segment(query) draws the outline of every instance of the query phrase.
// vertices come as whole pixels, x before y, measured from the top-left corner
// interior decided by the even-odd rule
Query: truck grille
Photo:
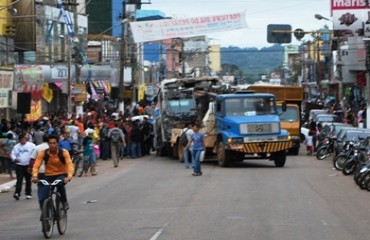
[[[265,142],[255,143],[235,144],[230,144],[230,149],[234,151],[242,152],[250,154],[259,153],[267,153],[276,152],[289,149],[293,146],[293,142],[289,141],[283,141],[279,142]]]
[[[255,134],[274,133],[278,133],[279,131],[279,124],[277,123],[256,123],[254,124],[241,124],[240,127],[240,133],[243,134]]]

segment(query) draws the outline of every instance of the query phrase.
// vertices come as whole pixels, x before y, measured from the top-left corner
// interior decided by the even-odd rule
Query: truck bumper
[[[292,147],[296,148],[297,146],[299,149],[300,145],[300,140],[296,139],[293,139],[292,142],[293,142]]]
[[[268,153],[277,152],[289,149],[293,147],[293,142],[291,141],[281,141],[277,142],[256,142],[252,143],[234,144],[228,144],[227,147],[228,150],[243,152],[247,154],[262,153]]]

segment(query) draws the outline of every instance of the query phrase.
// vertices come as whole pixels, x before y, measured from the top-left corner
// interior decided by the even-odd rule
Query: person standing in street
[[[201,154],[204,149],[205,151],[205,137],[204,133],[199,132],[201,126],[198,122],[193,125],[193,129],[194,133],[191,136],[190,140],[184,150],[188,150],[191,145],[193,144],[191,154],[192,152],[193,168],[193,176],[201,176],[202,174],[200,160]]]
[[[71,158],[73,158],[73,145],[78,143],[70,136],[70,130],[67,128],[66,128],[60,138],[59,143],[59,148],[61,148],[67,150],[69,153]]]
[[[145,155],[150,155],[151,145],[151,138],[150,134],[153,130],[153,128],[149,121],[150,120],[146,117],[143,118],[142,128],[142,132],[144,139],[142,145],[142,149],[141,149],[143,157]]]
[[[125,137],[123,132],[122,129],[119,128],[119,122],[115,122],[113,128],[109,129],[108,134],[108,138],[110,139],[111,143],[111,157],[115,168],[119,166],[120,150],[123,143],[124,148],[126,146]]]
[[[189,168],[191,163],[193,162],[192,160],[191,149],[192,151],[192,146],[190,146],[187,150],[185,147],[188,145],[186,144],[184,148],[183,151],[184,164],[185,168]],[[192,129],[192,124],[188,124],[188,126],[187,127],[183,129],[183,134],[185,134],[187,140],[187,144],[191,139],[191,137],[194,132]]]
[[[41,137],[43,137],[43,141],[35,147],[31,155],[30,165],[29,166],[28,171],[32,174],[33,167],[39,153],[41,151],[45,150],[49,148],[48,140],[48,136],[49,135],[45,134]],[[45,177],[45,163],[43,162],[40,166],[38,173],[38,179],[44,179]],[[37,190],[39,202],[40,209],[42,206],[42,202],[39,200],[42,198],[43,190],[40,190],[43,188],[43,184],[41,183],[37,183],[38,188]]]
[[[96,170],[96,156],[94,152],[93,145],[94,145],[93,140],[93,136],[95,132],[95,130],[89,128],[85,130],[85,132],[86,136],[84,138],[82,143],[83,149],[83,153],[84,165],[83,169],[85,177],[87,174],[89,167],[91,167],[91,175],[93,176],[97,175]]]
[[[30,163],[31,155],[35,147],[35,143],[28,142],[28,137],[24,134],[19,135],[19,143],[15,145],[11,153],[11,159],[15,162],[16,166],[15,171],[16,169],[16,187],[15,192],[13,196],[16,200],[20,199],[23,182],[24,178],[26,182],[25,189],[26,199],[32,199],[31,178],[31,173],[28,172],[28,168]]]
[[[0,146],[0,151],[2,151],[7,161],[6,165],[7,167],[7,171],[9,175],[10,179],[14,179],[13,172],[15,170],[14,167],[14,163],[12,159],[11,158],[11,154],[12,150],[17,143],[17,142],[14,138],[13,140],[13,135],[9,133],[8,135],[7,133],[7,140],[1,145]]]
[[[143,136],[140,125],[140,120],[137,120],[133,122],[133,124],[131,136],[131,158],[140,158],[142,155],[141,148],[144,137]]]

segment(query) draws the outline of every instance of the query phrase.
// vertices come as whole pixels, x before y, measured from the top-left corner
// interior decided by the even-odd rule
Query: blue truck
[[[233,162],[243,161],[247,159],[268,159],[273,161],[277,167],[283,167],[285,163],[287,150],[294,145],[287,130],[281,129],[275,95],[266,93],[255,93],[249,90],[242,91],[223,84],[217,77],[204,77],[196,79],[178,79],[166,80],[161,83],[161,89],[158,95],[160,109],[155,126],[157,148],[160,155],[167,155],[182,160],[182,147],[179,143],[181,134],[188,123],[197,121],[202,123],[202,131],[206,136],[206,156],[216,156],[218,163],[221,167],[227,167]],[[282,111],[286,109],[286,104],[281,104]]]
[[[275,95],[264,93],[256,93],[249,91],[236,91],[236,92],[225,94],[214,94],[213,99],[208,112],[204,118],[203,123],[207,137],[206,141],[207,149],[211,149],[217,156],[218,164],[222,167],[227,167],[232,162],[242,161],[249,158],[256,159],[268,159],[274,161],[276,167],[284,167],[286,160],[286,152],[294,145],[288,132],[280,127],[280,123],[278,111],[276,103]],[[285,111],[286,105],[282,104],[282,110]]]

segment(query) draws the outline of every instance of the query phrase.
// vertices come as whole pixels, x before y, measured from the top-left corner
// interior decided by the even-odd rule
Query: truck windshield
[[[225,102],[225,114],[228,116],[244,116],[263,115],[267,115],[276,114],[275,112],[274,103],[274,99],[269,97],[256,97],[252,98],[240,98],[226,99]]]
[[[299,120],[298,108],[290,106],[287,106],[287,110],[284,112],[281,111],[283,110],[279,107],[278,106],[278,111],[280,116],[280,120],[283,121],[290,121],[295,122]]]
[[[167,110],[170,115],[189,114],[193,111],[195,115],[194,108],[195,110],[195,101],[192,99],[171,99],[173,100],[168,100],[167,105]]]

